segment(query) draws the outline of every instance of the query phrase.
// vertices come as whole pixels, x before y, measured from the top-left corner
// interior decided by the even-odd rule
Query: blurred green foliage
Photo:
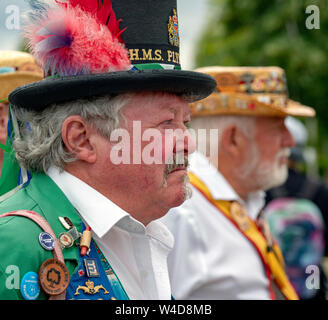
[[[328,0],[273,0],[269,1],[259,0],[211,0],[207,25],[197,44],[196,61],[197,67],[214,65],[233,66],[243,65],[254,66],[263,66],[276,65],[285,69],[288,83],[290,98],[315,108],[317,112],[318,126],[318,133],[316,141],[309,142],[317,148],[319,159],[319,166],[321,174],[328,169],[328,82]],[[306,24],[307,17],[311,20],[312,11],[306,14],[306,8],[310,5],[316,5],[320,11],[320,29],[307,29]]]

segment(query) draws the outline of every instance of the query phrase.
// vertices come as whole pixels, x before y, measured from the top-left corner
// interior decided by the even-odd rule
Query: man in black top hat
[[[68,4],[58,1],[52,6],[33,1],[28,37],[33,54],[43,67],[47,78],[34,84],[21,87],[12,92],[9,98],[13,111],[13,147],[22,169],[30,173],[20,189],[0,204],[0,256],[5,258],[0,261],[0,299],[170,299],[171,295],[166,260],[173,243],[172,235],[160,222],[154,221],[164,215],[170,208],[181,205],[188,195],[186,167],[188,155],[196,149],[186,127],[191,117],[188,102],[203,99],[215,89],[215,80],[205,74],[180,70],[178,22],[175,0],[111,1],[81,1],[71,0]]]

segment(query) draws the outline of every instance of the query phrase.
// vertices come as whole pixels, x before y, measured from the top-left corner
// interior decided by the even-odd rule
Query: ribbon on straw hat
[[[192,111],[192,115],[196,117],[212,115],[239,115],[262,116],[284,117],[288,115],[302,117],[311,117],[315,116],[315,110],[312,108],[289,99],[288,94],[287,82],[284,70],[279,67],[228,67],[214,66],[196,69],[196,71],[206,73],[214,77],[217,82],[217,92],[212,93],[210,96],[202,100],[191,104]]]

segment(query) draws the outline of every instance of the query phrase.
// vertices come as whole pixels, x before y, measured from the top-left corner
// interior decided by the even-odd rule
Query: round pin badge
[[[40,288],[38,280],[38,276],[37,273],[31,271],[26,273],[23,277],[21,281],[20,287],[20,291],[22,295],[25,300],[33,300],[37,299],[40,293]]]
[[[54,246],[55,242],[53,238],[49,233],[45,232],[41,232],[39,236],[39,241],[42,247],[45,249],[50,251],[54,249]]]
[[[64,292],[67,288],[69,284],[70,277],[69,272],[65,264],[56,259],[49,259],[44,261],[41,266],[39,270],[39,281],[42,289],[49,295],[58,295]]]
[[[63,249],[64,248],[68,248],[72,246],[74,242],[74,240],[72,236],[68,233],[66,232],[62,232],[64,233],[59,234],[58,239]]]

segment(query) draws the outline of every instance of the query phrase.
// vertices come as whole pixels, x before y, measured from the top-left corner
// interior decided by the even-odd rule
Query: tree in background
[[[210,0],[210,13],[206,28],[197,45],[196,62],[197,67],[214,65],[231,66],[268,66],[275,65],[284,68],[286,72],[290,98],[315,108],[317,112],[318,126],[318,133],[316,141],[309,141],[316,147],[319,157],[319,165],[321,174],[328,171],[328,21],[328,0],[275,0],[271,1],[255,0],[248,1],[238,0]],[[316,5],[320,11],[320,29],[308,29],[305,24],[308,17],[311,21],[311,12],[306,14],[306,8],[311,5]]]

